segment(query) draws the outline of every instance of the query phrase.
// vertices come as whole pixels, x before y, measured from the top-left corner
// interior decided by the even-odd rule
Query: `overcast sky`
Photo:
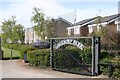
[[[33,8],[34,7],[41,8],[44,12],[46,16],[55,17],[53,18],[61,17],[65,18],[69,21],[73,22],[75,17],[75,10],[76,12],[76,22],[77,22],[84,19],[94,17],[98,15],[105,16],[111,15],[113,14],[117,14],[118,12],[118,2],[119,0],[88,0],[0,0],[0,25],[1,23],[1,22],[8,19],[12,16],[16,16],[17,22],[23,25],[27,28],[32,26],[31,23],[31,19]]]

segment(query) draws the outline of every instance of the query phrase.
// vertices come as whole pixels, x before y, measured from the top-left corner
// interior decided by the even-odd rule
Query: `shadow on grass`
[[[12,60],[16,59],[20,59],[20,57],[13,57]],[[3,60],[10,60],[12,58],[3,58]]]

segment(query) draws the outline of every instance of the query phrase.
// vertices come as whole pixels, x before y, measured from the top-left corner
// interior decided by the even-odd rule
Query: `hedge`
[[[22,45],[20,49],[20,58],[23,59],[24,59],[24,54],[27,54],[28,51],[31,51],[36,49],[36,48],[29,45]]]
[[[2,44],[2,47],[15,50],[20,50],[20,49],[22,45],[23,44],[4,44],[6,43]]]
[[[30,45],[26,45],[18,44],[4,44],[6,43],[2,44],[2,47],[6,48],[20,51],[20,58],[23,59],[24,57],[25,52],[27,55],[27,51],[33,50],[37,49],[36,48]]]
[[[50,66],[50,53],[49,49],[40,49],[42,50],[38,50],[28,51],[27,54],[27,58],[29,62],[30,65],[34,67],[46,68]]]

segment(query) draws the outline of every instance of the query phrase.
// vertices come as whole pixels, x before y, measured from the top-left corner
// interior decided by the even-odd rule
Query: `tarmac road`
[[[109,78],[106,76],[101,75],[99,76],[91,76],[93,77],[89,76],[86,76],[74,74],[67,73],[56,71],[54,71],[50,69],[39,69],[28,66],[28,63],[25,63],[21,60],[0,60],[0,70],[1,68],[0,73],[1,73],[0,76],[2,76],[2,78]]]

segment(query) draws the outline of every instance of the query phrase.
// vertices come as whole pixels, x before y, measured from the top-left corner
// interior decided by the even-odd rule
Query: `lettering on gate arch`
[[[64,45],[68,44],[76,46],[82,50],[83,50],[85,46],[83,44],[76,40],[70,39],[65,39],[67,40],[62,40],[55,45],[55,49],[57,49]]]

